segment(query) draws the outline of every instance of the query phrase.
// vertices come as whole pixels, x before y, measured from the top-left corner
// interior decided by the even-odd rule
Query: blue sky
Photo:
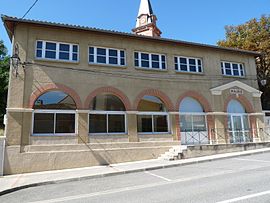
[[[252,18],[258,18],[263,14],[270,15],[270,0],[151,0],[153,9],[158,18],[158,25],[163,33],[162,37],[208,44],[215,44],[220,39],[224,39],[224,25],[237,25],[245,22]],[[139,7],[140,0],[40,0],[25,18],[32,19],[59,22],[114,30],[128,32],[135,26],[135,22]],[[35,0],[1,0],[0,13],[12,16],[22,17]],[[1,22],[0,29],[0,38],[4,40],[5,45],[9,48],[11,46],[5,30]]]

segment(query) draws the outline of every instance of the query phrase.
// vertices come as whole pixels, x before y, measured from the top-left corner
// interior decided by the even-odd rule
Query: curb
[[[98,178],[107,177],[126,174],[155,170],[160,169],[170,168],[179,166],[183,166],[196,164],[214,161],[220,160],[237,157],[253,155],[254,154],[260,154],[269,153],[270,149],[266,149],[265,151],[252,152],[244,151],[247,153],[243,154],[240,154],[230,155],[222,157],[214,157],[203,160],[197,160],[188,162],[163,165],[144,168],[138,169],[134,169],[123,171],[119,171],[102,174],[88,176],[59,180],[51,181],[47,181],[36,183],[28,184],[0,191],[0,196],[1,196],[15,192],[21,190],[33,187],[56,184],[66,183],[70,182],[86,180]],[[182,159],[185,160],[189,160],[187,159]]]

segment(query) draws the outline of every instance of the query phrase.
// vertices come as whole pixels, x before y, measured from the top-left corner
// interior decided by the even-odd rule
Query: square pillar
[[[127,112],[127,127],[129,139],[130,142],[139,142],[139,138],[137,130],[137,116],[136,112]]]
[[[179,139],[180,127],[179,119],[179,115],[169,114],[169,125],[168,127],[170,128],[172,136],[173,136],[173,140],[176,141],[180,140]]]
[[[85,143],[89,143],[89,128],[88,119],[89,113],[88,109],[87,111],[82,110],[78,110],[77,113],[77,121],[78,137],[78,143],[81,144]]]
[[[21,145],[22,133],[23,115],[23,114],[24,113],[20,112],[7,111],[7,122],[5,128],[6,137],[6,141],[7,145]]]

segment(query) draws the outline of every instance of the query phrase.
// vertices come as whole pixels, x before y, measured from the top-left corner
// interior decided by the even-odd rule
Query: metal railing
[[[207,131],[200,131],[182,130],[181,133],[181,144],[186,145],[192,145],[213,144],[232,144],[245,143],[249,143],[257,141],[265,142],[269,141],[270,143],[270,128],[268,129],[238,129],[234,130],[226,128],[214,128]]]

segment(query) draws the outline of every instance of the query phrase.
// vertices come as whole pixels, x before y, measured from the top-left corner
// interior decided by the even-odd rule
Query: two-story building
[[[209,45],[162,38],[156,23],[157,19],[148,0],[142,0],[135,28],[132,34],[79,26],[1,16],[13,46],[13,54],[9,86],[6,133],[7,141],[5,167],[5,174],[78,167],[154,158],[165,152],[171,145],[186,144],[204,144],[254,142],[261,140],[259,130],[263,125],[263,117],[260,99],[261,93],[258,89],[256,73],[255,57],[260,55],[256,52],[225,48]]]

